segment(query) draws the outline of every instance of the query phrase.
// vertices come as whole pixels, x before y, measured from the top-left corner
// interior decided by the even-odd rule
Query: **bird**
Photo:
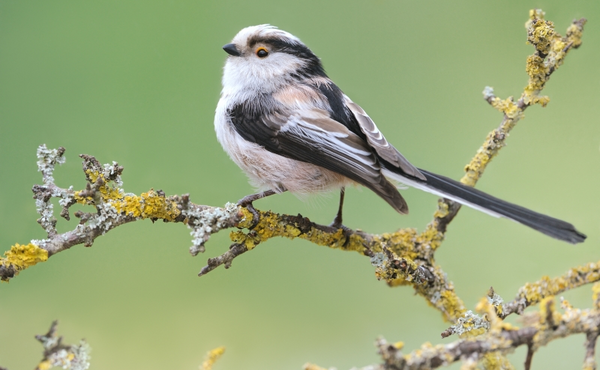
[[[214,122],[217,139],[229,156],[245,173],[258,192],[242,198],[238,203],[252,212],[256,221],[258,214],[252,205],[255,200],[287,191],[299,196],[340,190],[339,209],[331,225],[336,228],[344,227],[342,215],[345,187],[361,184],[375,193],[400,214],[408,214],[408,206],[398,189],[398,183],[416,188],[457,202],[496,217],[508,218],[554,238],[574,244],[583,242],[586,236],[569,223],[505,201],[451,179],[414,166],[389,142],[367,113],[347,96],[327,75],[320,59],[297,37],[274,26],[265,24],[243,28],[223,49],[228,54],[223,71],[221,95],[216,109]]]

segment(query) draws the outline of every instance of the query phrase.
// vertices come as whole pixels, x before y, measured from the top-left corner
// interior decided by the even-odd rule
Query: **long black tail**
[[[401,175],[391,177],[398,177],[398,180],[409,185],[458,202],[489,214],[499,217],[504,217],[513,220],[554,238],[574,244],[583,242],[587,236],[576,230],[572,224],[546,215],[541,214],[520,206],[507,202],[451,179],[422,169],[418,169],[428,178],[426,182],[419,179],[407,178]]]

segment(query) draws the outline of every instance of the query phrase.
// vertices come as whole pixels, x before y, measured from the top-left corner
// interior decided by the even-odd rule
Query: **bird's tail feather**
[[[450,199],[496,217],[504,217],[525,225],[554,238],[574,244],[583,242],[586,238],[584,234],[576,230],[572,224],[525,208],[502,200],[444,176],[438,175],[425,170],[419,169],[426,177],[427,181],[409,177],[384,169],[385,176],[405,184],[437,195],[444,198]]]

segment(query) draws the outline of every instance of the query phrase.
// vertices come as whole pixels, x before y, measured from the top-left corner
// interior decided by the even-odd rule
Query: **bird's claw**
[[[334,229],[339,230],[341,229],[345,239],[343,246],[343,248],[347,246],[350,240],[351,235],[353,234],[353,230],[343,225],[336,217],[332,223],[328,226]]]
[[[245,203],[243,199],[236,204],[241,207],[245,207],[247,210],[251,212],[253,216],[252,221],[252,225],[247,229],[251,230],[255,228],[258,224],[260,219],[260,215],[258,211],[254,208],[252,202],[246,202]]]

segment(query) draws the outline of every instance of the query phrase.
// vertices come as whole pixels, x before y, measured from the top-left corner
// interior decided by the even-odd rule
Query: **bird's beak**
[[[238,50],[234,44],[230,43],[223,46],[223,50],[229,54],[229,55],[236,56],[240,56],[241,54]]]

